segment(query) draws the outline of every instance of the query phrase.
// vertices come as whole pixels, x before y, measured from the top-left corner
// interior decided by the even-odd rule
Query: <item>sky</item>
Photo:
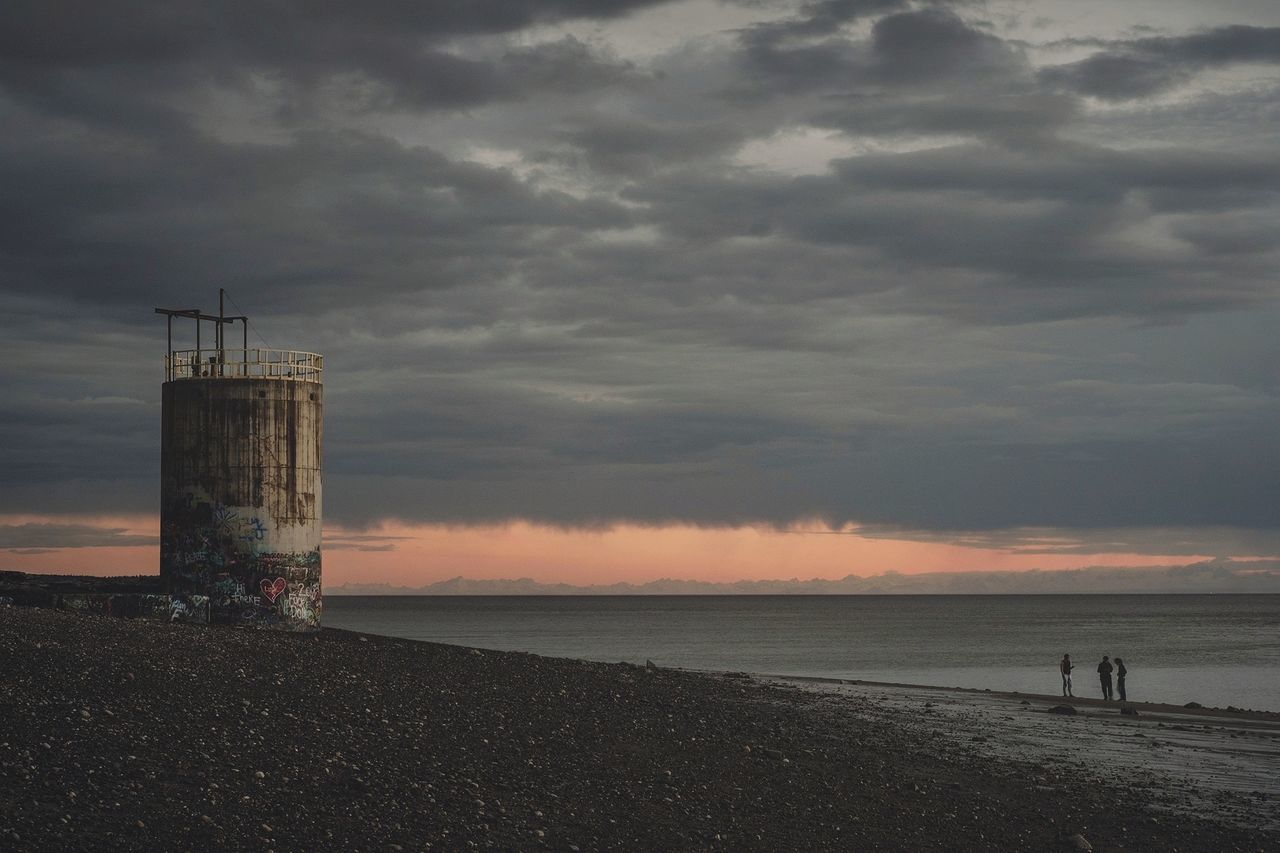
[[[0,462],[0,569],[156,572],[163,328],[153,306],[215,308],[219,286],[252,318],[251,341],[325,354],[325,581],[427,582],[458,575],[597,584],[668,577],[715,579],[1131,565],[1280,556],[1280,216],[1280,5],[1268,0],[993,0],[986,2],[691,0],[480,0],[469,2],[10,2],[0,8]]]

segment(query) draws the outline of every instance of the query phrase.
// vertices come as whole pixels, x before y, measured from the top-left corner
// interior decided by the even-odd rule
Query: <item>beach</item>
[[[1137,705],[1137,718],[1088,699],[1073,703],[1076,715],[1049,713],[1054,697],[678,670],[497,652],[327,629],[313,635],[291,635],[105,618],[13,607],[0,609],[0,844],[12,850],[538,850],[1053,850],[1280,850],[1277,779],[1280,715]]]

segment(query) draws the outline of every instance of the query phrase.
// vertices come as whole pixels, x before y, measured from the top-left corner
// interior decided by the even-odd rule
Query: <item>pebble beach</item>
[[[1099,773],[1088,746],[1128,736],[1117,710],[1081,704],[1076,714],[1048,713],[1053,697],[995,697],[866,685],[800,683],[736,673],[693,673],[653,666],[595,663],[426,643],[333,630],[301,635],[153,623],[11,607],[0,609],[0,848],[8,850],[563,850],[1091,850],[1212,851],[1280,850],[1275,790],[1247,781],[1209,785],[1168,758],[1155,771],[1129,760],[1119,772]],[[1141,733],[1183,725],[1188,751],[1202,746],[1231,766],[1274,768],[1280,721],[1273,713],[1226,719],[1212,711],[1141,709]],[[1213,745],[1239,741],[1239,761]],[[1052,760],[1055,748],[1071,743],[1072,760]]]

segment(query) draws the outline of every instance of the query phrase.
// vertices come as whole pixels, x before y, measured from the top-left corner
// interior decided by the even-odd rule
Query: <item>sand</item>
[[[0,608],[0,847],[15,850],[474,850],[1040,850],[1071,849],[1167,851],[1280,849],[1274,784],[1248,792],[1246,749],[1227,749],[1228,728],[1258,751],[1259,766],[1274,764],[1275,724],[1263,718],[1244,728],[1205,714],[1174,723],[1143,714],[1135,725],[1107,709],[1068,718],[1043,712],[1044,700],[862,684],[798,682],[546,658],[328,631],[308,636],[98,618],[24,608]],[[1213,772],[1187,773],[1179,757],[1197,748],[1240,776],[1212,787]]]

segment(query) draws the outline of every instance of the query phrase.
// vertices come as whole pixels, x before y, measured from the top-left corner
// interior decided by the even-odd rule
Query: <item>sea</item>
[[[1096,668],[1103,655],[1125,660],[1129,700],[1280,711],[1280,595],[1132,595],[688,596],[328,596],[325,601],[325,626],[410,639],[606,662],[645,663],[699,670],[809,676],[1046,694],[1060,694],[1059,660],[1068,652],[1077,666],[1073,675],[1076,696],[1101,697]]]

